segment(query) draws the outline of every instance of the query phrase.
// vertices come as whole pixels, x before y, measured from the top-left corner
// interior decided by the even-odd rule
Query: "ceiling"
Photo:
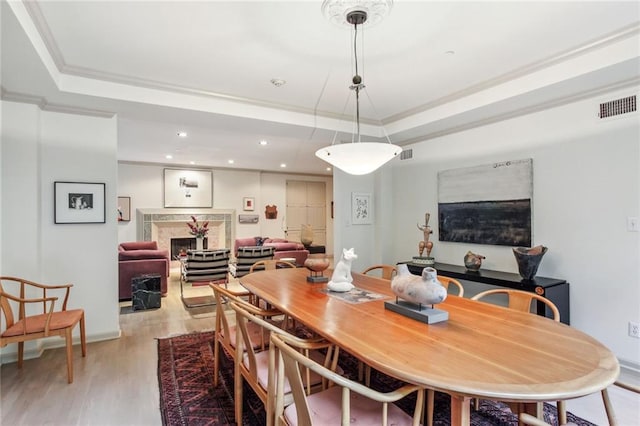
[[[315,174],[332,174],[313,152],[333,142],[351,141],[355,101],[349,87],[353,73],[352,28],[332,24],[321,12],[322,1],[90,1],[2,1],[2,99],[38,103],[43,109],[118,117],[118,160],[195,167],[230,168]],[[395,1],[389,15],[377,24],[362,31],[364,56],[358,64],[368,91],[361,99],[362,133],[369,138],[385,141],[385,133],[398,146],[426,140],[438,143],[438,136],[619,88],[637,85],[640,80],[640,2],[577,2],[487,2]],[[279,88],[270,82],[273,78],[287,81]],[[177,131],[186,131],[187,138],[177,137]]]

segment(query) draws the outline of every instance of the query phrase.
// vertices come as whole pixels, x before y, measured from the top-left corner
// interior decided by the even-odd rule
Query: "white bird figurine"
[[[393,279],[391,283],[392,292],[401,299],[418,304],[435,304],[443,302],[447,296],[447,291],[437,279],[437,271],[431,267],[425,267],[421,276],[417,276],[410,273],[406,264],[399,264],[397,267],[397,274]]]

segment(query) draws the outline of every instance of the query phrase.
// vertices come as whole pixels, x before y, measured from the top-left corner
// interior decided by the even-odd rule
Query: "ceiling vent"
[[[407,160],[412,158],[413,157],[412,153],[412,149],[405,149],[401,152],[400,159],[403,160]]]
[[[634,112],[637,110],[637,106],[636,95],[606,102],[600,104],[599,111],[599,117],[602,119],[620,115],[625,113]]]

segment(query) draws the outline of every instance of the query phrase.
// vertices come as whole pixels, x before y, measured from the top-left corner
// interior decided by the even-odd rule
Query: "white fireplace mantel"
[[[136,213],[137,227],[137,239],[140,241],[147,241],[158,240],[158,227],[173,227],[177,229],[178,234],[173,236],[177,237],[181,235],[189,236],[187,222],[191,222],[191,216],[195,216],[199,222],[209,221],[210,225],[210,232],[216,232],[217,240],[219,246],[214,248],[232,248],[235,237],[235,210],[211,209],[182,209],[169,208],[165,209],[137,209]],[[163,246],[170,244],[167,242],[157,241],[160,248],[170,248]]]

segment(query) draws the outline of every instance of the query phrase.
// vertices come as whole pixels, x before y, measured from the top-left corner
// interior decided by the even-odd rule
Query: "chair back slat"
[[[381,276],[383,279],[390,280],[397,274],[397,268],[392,265],[381,264],[377,264],[379,265],[374,265],[364,270],[362,273],[366,275],[367,274],[374,271],[380,271]]]
[[[463,298],[464,294],[464,288],[462,284],[457,280],[453,278],[445,276],[439,275],[437,275],[437,278],[440,283],[448,290],[448,289],[451,283],[452,284],[457,287],[458,291],[458,296]]]
[[[560,322],[560,314],[558,309],[552,301],[535,293],[527,292],[519,290],[507,289],[491,289],[477,294],[470,299],[475,300],[479,300],[491,294],[506,294],[508,298],[508,308],[524,312],[531,312],[531,303],[535,300],[542,302],[551,310],[554,320]]]

